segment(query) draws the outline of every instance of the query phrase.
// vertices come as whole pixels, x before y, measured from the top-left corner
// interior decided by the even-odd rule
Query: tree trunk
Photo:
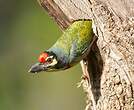
[[[92,19],[94,24],[93,26],[94,32],[98,39],[93,45],[91,50],[88,56],[81,62],[83,74],[90,77],[88,78],[83,77],[82,82],[83,88],[87,95],[87,103],[86,110],[134,110],[134,1],[132,0],[40,0],[39,3],[49,14],[57,23],[63,30],[68,27],[69,24],[75,20],[82,19]]]

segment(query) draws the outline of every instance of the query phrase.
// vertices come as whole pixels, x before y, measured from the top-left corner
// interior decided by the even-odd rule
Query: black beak
[[[32,65],[28,72],[33,73],[37,73],[45,70],[44,65],[40,63],[35,63],[37,64]]]

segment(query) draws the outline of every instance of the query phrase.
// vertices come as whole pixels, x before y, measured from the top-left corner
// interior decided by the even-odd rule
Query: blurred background
[[[39,5],[36,0],[0,0],[0,72],[0,110],[83,110],[85,106],[85,95],[82,90],[82,88],[77,88],[77,84],[80,80],[81,74],[82,74],[81,69],[79,64],[72,68],[65,71],[49,73],[46,72],[38,74],[31,74],[27,72],[31,64],[35,63],[40,53],[51,46],[58,38],[62,33],[59,28],[55,23]]]

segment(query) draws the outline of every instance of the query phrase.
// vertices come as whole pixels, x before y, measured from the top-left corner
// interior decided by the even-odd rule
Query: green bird
[[[94,33],[93,35],[92,25],[92,21],[90,20],[80,20],[73,22],[63,33],[63,34],[56,42],[52,47],[40,54],[39,59],[38,57],[38,62],[32,66],[31,67],[28,72],[35,73],[43,71],[55,71],[64,70],[69,68],[73,66],[79,62],[85,57],[86,57],[89,51],[90,47],[92,44]]]

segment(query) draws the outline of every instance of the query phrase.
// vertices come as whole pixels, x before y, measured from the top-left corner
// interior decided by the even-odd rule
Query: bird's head
[[[35,64],[31,66],[30,70],[29,71],[29,72],[34,73],[40,72],[43,71],[55,71],[56,67],[56,66],[58,63],[57,57],[56,54],[55,54],[52,52],[45,52],[41,53],[38,59],[38,63]]]

